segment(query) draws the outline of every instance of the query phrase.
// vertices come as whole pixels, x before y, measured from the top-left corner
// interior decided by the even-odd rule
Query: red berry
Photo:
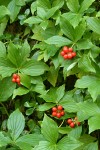
[[[57,110],[56,106],[55,108],[54,106],[52,109],[53,112],[56,112]]]
[[[72,128],[76,127],[75,126],[74,122],[72,122],[69,126]]]
[[[66,55],[65,54],[64,50],[63,52],[62,50],[60,54],[62,55],[60,56],[62,56]]]
[[[12,78],[12,82],[16,82],[16,79],[14,78]]]
[[[61,118],[61,113],[58,112],[56,115],[57,118]]]
[[[59,110],[63,110],[63,108],[60,104],[59,106],[57,106],[58,111]]]
[[[64,59],[68,59],[68,55],[66,54],[62,57],[64,57]]]
[[[73,58],[74,57],[76,56],[76,52],[73,52],[71,53]]]
[[[18,83],[19,86],[20,84],[20,82],[16,82]]]
[[[52,116],[56,117],[57,115],[57,113],[56,112],[52,112]]]
[[[70,51],[68,52],[73,52],[73,49],[71,48],[67,49]]]
[[[67,52],[68,54],[69,50],[67,46],[65,46],[64,45],[63,50],[66,54]]]
[[[66,112],[62,111],[60,112],[61,116],[64,116],[65,113]]]
[[[68,119],[67,122],[69,124],[71,124],[73,122],[72,119]]]
[[[13,74],[13,78],[16,79],[17,78],[17,74]]]
[[[20,83],[20,79],[19,76],[16,80],[17,83]]]
[[[68,54],[68,59],[71,59],[73,57],[72,54],[73,53],[68,53],[67,56]]]
[[[77,122],[77,125],[80,126],[82,124],[79,122]]]

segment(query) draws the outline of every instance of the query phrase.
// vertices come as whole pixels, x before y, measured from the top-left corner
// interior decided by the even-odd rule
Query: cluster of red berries
[[[52,110],[52,115],[53,117],[62,118],[60,117],[64,116],[65,113],[63,107],[60,105],[56,106],[58,107],[53,107]]]
[[[72,128],[73,128],[77,125],[78,126],[82,125],[80,124],[82,123],[78,122],[78,118],[76,117],[73,119],[69,118],[67,121],[67,124]]]
[[[71,59],[75,57],[76,56],[76,52],[73,51],[73,48],[70,47],[70,48],[66,46],[65,45],[62,49],[61,54],[60,52],[61,56],[63,56],[64,59]]]
[[[12,82],[16,82],[19,86],[20,84],[20,76],[17,74],[13,74],[12,78]]]

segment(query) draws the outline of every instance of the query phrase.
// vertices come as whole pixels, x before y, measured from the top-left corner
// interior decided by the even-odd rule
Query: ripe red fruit
[[[76,52],[73,52],[71,53],[73,58],[74,57],[76,56]]]
[[[57,118],[61,118],[61,113],[59,111],[56,115]]]
[[[80,126],[82,124],[79,122],[77,122],[77,125]]]
[[[63,52],[62,50],[60,54],[62,55],[60,56],[62,56],[66,55],[65,54],[64,50]]]
[[[17,78],[17,74],[13,74],[13,78],[16,79]]]
[[[65,113],[66,112],[62,111],[60,112],[61,116],[64,116]]]
[[[71,48],[67,49],[70,51],[68,52],[73,52],[73,49]]]
[[[16,82],[19,83],[20,83],[20,79],[21,78],[17,77]]]
[[[12,78],[12,82],[16,82],[16,79],[14,78]]]
[[[60,105],[58,105],[57,108],[59,110],[63,110],[63,107]]]
[[[57,116],[57,112],[52,112],[52,116],[56,117]]]
[[[64,45],[63,50],[66,54],[67,52],[68,54],[69,50],[67,46],[65,46]]]
[[[53,112],[56,112],[57,110],[56,106],[55,108],[54,106],[52,109]]]
[[[69,60],[70,59],[73,57],[72,54],[73,53],[68,53],[67,55]]]
[[[74,122],[72,122],[69,126],[72,128],[76,127],[75,126]]]
[[[68,55],[66,54],[62,57],[64,57],[64,59],[68,59]]]
[[[68,119],[67,122],[69,124],[71,124],[73,122],[72,119]]]

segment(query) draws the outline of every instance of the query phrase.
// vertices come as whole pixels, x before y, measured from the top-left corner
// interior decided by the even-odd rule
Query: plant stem
[[[63,120],[60,125],[59,128],[63,125],[64,121],[65,120]]]
[[[9,117],[9,114],[5,106],[1,101],[0,103],[4,109],[8,117]]]

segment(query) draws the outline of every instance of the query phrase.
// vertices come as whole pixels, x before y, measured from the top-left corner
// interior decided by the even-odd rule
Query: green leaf
[[[77,103],[78,107],[78,111],[81,111],[81,114],[80,118],[78,117],[79,120],[84,121],[80,119],[82,119],[82,117],[81,116],[86,116],[84,118],[87,119],[87,118],[85,118],[87,116],[88,118],[92,116],[97,115],[95,114],[100,114],[100,108],[97,106],[98,105],[92,102],[86,102],[88,101],[84,102]]]
[[[55,70],[55,67],[51,66],[50,69],[50,70],[47,75],[47,80],[55,87],[57,81],[58,75],[58,69]]]
[[[73,12],[77,13],[79,9],[79,1],[77,0],[67,0],[67,5],[69,9]]]
[[[24,6],[25,4],[25,0],[16,0],[16,5],[20,6]]]
[[[64,134],[69,134],[70,133],[72,129],[68,126],[64,127],[60,127],[59,129],[59,133]]]
[[[53,16],[58,9],[58,7],[56,6],[54,7],[53,7],[49,10],[48,11],[46,14],[46,19],[48,19]]]
[[[45,115],[41,126],[41,131],[46,140],[50,142],[51,143],[55,144],[57,142],[58,136],[58,127],[56,123],[54,123],[56,122],[52,120],[52,119]]]
[[[21,82],[22,85],[29,89],[31,85],[31,80],[30,76],[28,76],[24,74],[19,74]]]
[[[42,141],[38,143],[40,144],[33,149],[34,150],[60,150],[58,149],[57,149],[56,144],[51,143],[51,142],[46,141]]]
[[[75,38],[75,42],[76,42],[81,39],[86,29],[86,24],[87,23],[83,22],[82,23],[78,25],[75,29],[75,33],[74,34]]]
[[[60,140],[57,145],[58,146],[60,150],[69,150],[69,149],[73,150],[77,148],[82,145],[82,143],[75,139],[72,139],[67,136],[66,136]]]
[[[31,25],[32,24],[37,24],[42,22],[43,20],[36,16],[31,16],[33,17],[30,17],[23,22],[26,23],[27,23]]]
[[[19,96],[27,94],[29,91],[29,90],[23,87],[20,87],[14,90],[12,99],[13,99],[17,96],[19,95]]]
[[[41,18],[42,19],[46,19],[46,13],[45,9],[41,7],[37,7],[37,16]]]
[[[51,7],[50,1],[48,0],[37,0],[37,5],[45,9],[50,9]]]
[[[37,8],[37,2],[36,1],[32,3],[31,6],[31,11],[32,15],[33,15]]]
[[[6,18],[4,18],[2,23],[0,23],[0,36],[3,36],[3,34],[6,28],[8,20],[7,16]]]
[[[41,97],[47,102],[49,102],[58,103],[64,95],[65,89],[65,85],[63,85],[61,86],[57,88],[58,87],[52,88],[50,88],[46,93],[42,93],[44,94],[39,97]]]
[[[96,138],[92,136],[91,136],[88,134],[83,134],[80,138],[79,140],[84,144],[74,150],[85,150],[85,149],[86,148],[89,148],[89,145],[93,143],[90,142],[95,142],[96,140]],[[93,150],[91,149],[89,149],[89,150]],[[88,150],[88,149],[86,149],[86,150]]]
[[[100,17],[100,11],[98,11],[96,15],[96,17]]]
[[[22,150],[32,150],[33,147],[28,144],[24,142],[17,142],[16,144],[17,148],[19,148]],[[16,149],[15,148],[15,150],[16,150]],[[18,149],[18,150],[19,150],[20,149]]]
[[[63,17],[67,19],[74,28],[77,27],[82,19],[82,15],[80,14],[75,13],[71,12],[67,12],[67,13],[62,14]]]
[[[0,132],[0,147],[2,147],[8,145],[11,141],[11,139],[9,137],[5,136],[4,136],[3,132]]]
[[[71,100],[67,101],[62,101],[59,103],[63,106],[64,110],[71,113],[72,112],[77,112],[78,111],[78,107],[75,101]]]
[[[9,0],[3,1],[5,0],[0,0],[0,5],[2,5],[7,6],[9,2]]]
[[[40,97],[42,98],[47,102],[51,102],[56,103],[57,93],[56,94],[57,88],[50,88],[47,92],[42,94]]]
[[[79,41],[76,43],[76,45],[78,50],[89,49],[93,47],[93,46],[92,42],[88,39],[83,39]]]
[[[27,40],[24,41],[26,42],[24,42],[20,51],[21,51],[20,54],[21,52],[20,56],[21,54],[21,59],[26,60],[27,56],[28,58],[30,54],[30,46]]]
[[[0,20],[7,15],[9,16],[10,15],[10,11],[4,6],[2,6],[4,5],[0,6],[0,12],[3,12],[1,13],[0,14]]]
[[[30,108],[26,110],[26,115],[29,116],[32,114],[33,114],[34,110],[34,108]]]
[[[87,72],[91,72],[95,73],[96,71],[94,67],[93,65],[92,67],[91,61],[89,57],[89,56],[84,54],[80,59],[78,63],[78,66],[82,71]]]
[[[10,19],[12,23],[16,18],[21,8],[21,6],[17,6],[16,4],[16,0],[12,0],[8,5],[8,8],[10,12]]]
[[[94,131],[100,129],[100,113],[93,116],[94,117],[89,118],[88,122],[89,126],[89,134]]]
[[[90,76],[86,75],[88,76],[83,76],[82,78],[77,80],[75,86],[75,87],[82,88],[88,88],[88,91],[91,95],[92,99],[93,97],[94,102],[99,94],[100,96],[100,89],[99,91],[100,87],[100,79],[98,77],[92,76]]]
[[[15,45],[12,43],[9,44],[8,49],[8,57],[11,62],[17,67],[20,67],[26,60],[26,59],[29,55],[30,51],[30,47],[27,41],[27,39],[22,46],[23,47],[19,47]]]
[[[48,70],[48,66],[44,63],[39,61],[31,60],[23,64],[22,69],[21,67],[20,72],[25,74],[28,75],[33,76],[37,76],[41,75],[46,71]]]
[[[82,1],[80,8],[79,13],[82,13],[88,9],[92,4],[95,0],[89,0],[87,3],[87,0],[83,0],[85,1]]]
[[[20,137],[16,140],[16,143],[18,146],[19,144],[21,149],[21,142],[23,144],[28,144],[26,145],[31,146],[31,148],[39,144],[39,142],[43,140],[43,136],[40,134],[39,134],[33,133],[35,134],[30,134],[24,135]]]
[[[60,22],[61,29],[64,35],[65,35],[70,39],[71,39],[73,42],[75,38],[74,35],[74,28],[73,27],[67,19],[63,17],[61,17]],[[66,42],[66,44],[67,44],[67,43]]]
[[[73,68],[77,65],[77,62],[73,62],[72,64],[68,66],[67,71],[71,70]]]
[[[0,59],[2,57],[6,57],[6,48],[3,42],[0,41]]]
[[[97,18],[93,17],[90,17],[87,19],[87,23],[90,29],[98,34],[100,34],[100,20]]]
[[[64,4],[64,0],[55,0],[54,2],[53,0],[52,7],[53,7],[57,6],[59,10]]]
[[[58,36],[53,36],[44,41],[48,44],[52,44],[56,45],[60,47],[66,45],[68,45],[72,43],[73,42],[68,39],[64,37]]]
[[[21,112],[17,109],[18,110],[16,110],[12,113],[10,115],[7,123],[8,131],[10,132],[11,136],[14,141],[19,137],[23,130],[25,126],[25,121],[24,117]]]
[[[39,105],[37,109],[39,110],[37,111],[45,111],[53,107],[54,106],[56,105],[52,103],[45,103],[41,105]]]
[[[8,58],[15,66],[19,68],[21,65],[23,61],[23,57],[22,59],[21,55],[22,57],[21,53],[21,49],[16,46],[12,43],[10,43],[8,47]]]
[[[0,58],[0,74],[2,77],[2,78],[6,77],[11,76],[11,74],[17,71],[17,67],[16,69],[15,67],[8,59],[4,58]]]
[[[14,90],[16,86],[11,80],[11,78],[4,78],[4,79],[0,81],[0,101],[5,101],[12,95]],[[6,93],[6,94],[5,95],[5,93]]]
[[[64,96],[65,90],[65,85],[62,85],[61,87],[60,85],[56,92],[57,96],[56,101],[58,101]]]
[[[84,150],[98,150],[98,142],[93,142],[95,143],[89,143],[86,147],[85,145]]]
[[[79,126],[75,127],[70,133],[69,131],[68,137],[71,138],[79,139],[81,135],[82,131],[82,126]]]

